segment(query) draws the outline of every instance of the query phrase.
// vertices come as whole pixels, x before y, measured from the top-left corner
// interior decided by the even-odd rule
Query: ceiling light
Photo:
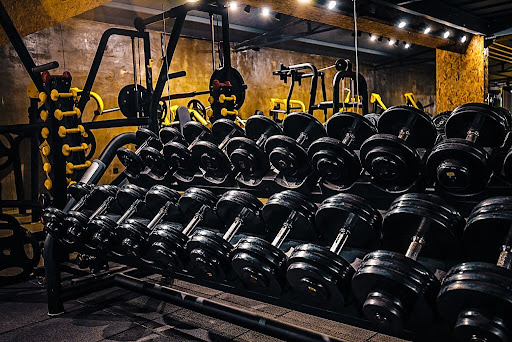
[[[410,44],[409,43],[405,43],[405,44],[404,48],[407,49],[411,48],[410,47]]]
[[[431,32],[431,28],[432,27],[428,26],[424,29],[423,33],[426,34],[427,34]]]
[[[443,35],[443,36],[445,39],[449,38],[450,34],[451,33],[447,30],[446,30]]]
[[[266,8],[262,8],[261,11],[261,13],[264,17],[265,15],[265,17],[270,15],[270,9],[265,7]]]
[[[405,21],[400,21],[400,23],[398,25],[399,28],[403,28],[407,26],[407,22]]]
[[[327,6],[329,10],[333,10],[337,5],[337,2],[335,1],[329,1]]]
[[[373,41],[377,40],[377,37],[375,35],[371,34],[370,36],[370,40]]]
[[[311,1],[309,0],[299,0],[300,3],[305,3],[303,4],[308,3]]]
[[[465,34],[461,39],[461,43],[465,43],[467,41],[467,37]]]
[[[389,44],[391,46],[396,42],[392,39],[389,39],[388,45]]]
[[[229,5],[229,9],[232,10],[237,10],[238,6],[238,5],[235,1],[231,1]]]

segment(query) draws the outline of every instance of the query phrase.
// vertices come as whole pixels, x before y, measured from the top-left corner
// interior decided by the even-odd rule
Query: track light
[[[229,4],[229,9],[235,11],[233,10],[237,10],[238,9],[238,5],[237,2],[233,1],[232,0]]]
[[[405,43],[404,41],[405,45],[404,48],[407,49],[411,48],[410,47],[410,44],[409,43]]]
[[[270,15],[270,9],[266,7],[265,7],[261,9],[261,15],[267,17]]]
[[[398,39],[395,43],[396,46],[399,46],[400,41]]]
[[[388,44],[391,46],[396,43],[395,42],[393,39],[389,39]]]
[[[407,22],[403,20],[399,22],[398,27],[401,28],[401,29],[406,27],[407,26]]]
[[[450,32],[447,30],[446,30],[443,35],[444,38],[446,39],[450,37]]]
[[[383,38],[381,35],[378,39],[379,42],[382,42]]]
[[[423,33],[425,34],[429,34],[431,32],[431,28],[432,27],[428,26],[424,29]]]
[[[377,37],[375,35],[371,34],[370,36],[370,40],[373,41],[377,40]]]
[[[250,13],[251,9],[251,6],[250,5],[246,5],[244,8],[244,10],[246,13]]]
[[[465,43],[467,41],[467,37],[465,34],[463,37],[462,35],[461,42],[461,43]]]
[[[337,2],[335,1],[329,1],[327,7],[329,10],[333,10],[337,5]]]

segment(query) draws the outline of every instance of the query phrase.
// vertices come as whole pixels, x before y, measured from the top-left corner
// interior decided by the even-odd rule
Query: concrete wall
[[[83,87],[102,33],[112,25],[79,19],[70,19],[62,23],[23,38],[37,65],[56,60],[60,63],[61,67],[52,73],[60,73],[66,70],[71,71],[74,86]],[[279,64],[293,64],[309,61],[320,67],[332,65],[336,58],[304,54],[268,48],[264,48],[259,51],[249,51],[232,55],[232,63],[242,74],[248,86],[247,98],[240,114],[246,118],[257,110],[261,110],[267,113],[270,108],[269,101],[271,97],[285,97],[289,88],[270,73],[279,68]],[[412,90],[423,104],[431,102],[435,95],[435,72],[400,69],[373,71],[367,65],[361,65],[360,70],[367,79],[369,90],[379,92],[387,105],[404,103],[403,94]],[[26,86],[30,80],[11,45],[0,46],[0,125],[28,122],[27,115],[28,99],[26,95]],[[105,108],[116,107],[119,90],[133,81],[131,44],[129,38],[112,37],[106,50],[93,90],[101,95],[105,103]],[[210,46],[208,41],[189,39],[180,39],[171,68],[172,71],[187,70],[187,77],[171,82],[170,93],[207,89],[212,69]],[[151,32],[151,39],[154,67],[153,72],[155,81],[162,65],[159,32]],[[97,157],[104,145],[114,136],[123,131],[133,131],[137,128],[126,129],[102,129],[94,132],[98,144]],[[13,177],[6,171],[1,175],[3,188],[2,199],[13,198]],[[310,81],[306,81],[294,93],[294,98],[307,102]],[[333,69],[326,71],[328,98],[331,100]],[[83,117],[83,121],[90,121],[94,107],[92,103],[87,106]],[[123,118],[119,112],[104,114],[99,120]],[[110,168],[102,181],[109,181],[115,176]],[[23,160],[24,168],[29,167],[29,160]],[[186,104],[188,100],[180,100],[174,104]],[[116,158],[114,167],[122,168]],[[201,96],[200,100],[206,103],[207,96]]]

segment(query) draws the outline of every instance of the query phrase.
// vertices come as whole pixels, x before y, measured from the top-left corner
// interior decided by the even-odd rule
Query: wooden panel
[[[110,1],[110,0],[15,0],[1,0],[19,33],[22,37],[54,25],[67,19],[78,15]],[[9,41],[3,30],[0,30],[0,47]]]
[[[352,16],[342,14],[327,10],[323,7],[319,5],[307,4],[297,4],[297,0],[245,0],[243,4],[248,4],[252,6],[259,7],[270,6],[273,11],[297,17],[350,30],[354,30],[354,21]],[[425,35],[421,32],[399,29],[395,26],[377,21],[373,18],[363,16],[358,18],[358,30],[364,32],[371,33],[409,42],[413,44],[434,48],[439,48],[447,46],[447,40],[437,37]]]
[[[487,77],[487,56],[484,46],[484,37],[480,36],[474,36],[465,54],[460,54],[438,49],[436,52],[436,86],[437,112],[448,111],[453,109],[462,104],[470,102],[483,102],[485,97]]]

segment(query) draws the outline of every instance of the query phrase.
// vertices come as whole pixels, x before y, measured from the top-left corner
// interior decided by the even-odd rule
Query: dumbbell
[[[228,156],[225,151],[226,146],[231,138],[244,136],[244,130],[234,123],[234,121],[227,119],[218,119],[212,126],[211,130],[214,143],[209,141],[200,141],[191,148],[193,164],[199,164],[200,169],[203,173],[203,177],[209,182],[218,184],[224,182],[228,176],[232,171],[231,163]]]
[[[423,170],[423,164],[417,148],[430,148],[434,145],[436,138],[436,130],[430,118],[425,112],[409,106],[396,106],[388,108],[378,119],[378,134],[372,136],[363,143],[360,149],[360,159],[365,170],[371,175],[373,184],[389,192],[399,192],[409,189],[419,178]]]
[[[307,150],[313,141],[326,136],[326,132],[322,124],[312,115],[305,113],[295,113],[287,116],[283,122],[283,131],[285,135],[276,135],[268,139],[265,145],[265,151],[269,159],[271,164],[285,180],[284,184],[289,183],[293,183],[298,184],[302,183],[312,170],[309,160]]]
[[[89,245],[93,236],[92,232],[88,228],[89,224],[97,217],[104,214],[111,208],[113,204],[117,205],[121,211],[127,210],[133,202],[144,197],[147,191],[145,189],[132,184],[126,184],[117,190],[115,194],[113,194],[104,200],[102,204],[89,216],[81,212],[71,211],[65,220],[68,228],[67,233],[67,239],[74,242]]]
[[[295,247],[292,254],[288,259],[286,275],[288,282],[297,293],[302,294],[301,298],[305,301],[321,302],[328,305],[332,304],[336,306],[343,305],[349,301],[351,290],[351,279],[355,272],[351,264],[340,255],[345,246],[361,248],[373,250],[378,247],[381,239],[381,233],[382,217],[378,210],[369,205],[366,200],[358,196],[344,193],[333,196],[323,201],[315,216],[316,228],[326,241],[333,241],[330,248],[308,243]]]
[[[226,149],[234,169],[238,175],[237,180],[243,184],[255,186],[259,184],[261,180],[270,170],[270,163],[264,149],[266,141],[271,137],[282,133],[282,129],[276,122],[269,118],[261,115],[255,115],[248,118],[245,127],[245,133],[246,137],[236,137],[231,139],[228,143]]]
[[[271,196],[261,211],[263,218],[272,235],[278,230],[272,243],[257,237],[241,238],[232,252],[232,268],[235,273],[248,288],[264,292],[268,294],[280,294],[286,285],[286,255],[280,248],[284,242],[289,236],[299,240],[316,240],[318,236],[314,223],[314,215],[317,208],[306,196],[293,191],[289,190]]]
[[[438,187],[448,193],[456,195],[470,195],[482,192],[490,180],[493,170],[489,163],[489,154],[483,147],[492,148],[501,146],[510,127],[508,119],[504,113],[485,104],[475,103],[469,103],[456,108],[447,120],[445,129],[447,138],[436,145],[428,156],[426,164],[428,177],[434,181]]]
[[[189,268],[195,274],[202,277],[219,281],[225,280],[231,268],[230,252],[234,248],[231,242],[236,234],[241,230],[249,234],[263,235],[267,232],[261,217],[261,210],[263,205],[257,197],[249,193],[236,190],[232,190],[225,193],[219,200],[216,205],[216,212],[223,224],[223,230],[224,234],[222,235],[209,230],[201,230],[197,232],[191,237],[186,246],[190,257]]]
[[[79,182],[72,185],[68,188],[68,191],[77,202],[70,210],[73,211],[79,211],[87,204],[88,200],[92,198],[96,194],[95,198],[97,202],[101,202],[112,194],[108,191],[103,191],[111,188],[109,187],[105,188],[100,186],[96,187],[93,185]],[[65,237],[67,231],[62,224],[67,215],[67,213],[60,209],[53,207],[49,207],[43,210],[42,220],[45,226],[45,230],[54,237],[59,240]]]
[[[180,210],[184,215],[187,223],[185,227],[180,230],[175,226],[167,224],[163,224],[156,227],[149,236],[147,247],[147,251],[143,258],[152,261],[161,267],[168,271],[173,271],[182,270],[188,262],[188,254],[185,248],[186,243],[199,224],[211,227],[217,227],[221,226],[219,219],[215,213],[214,208],[218,198],[209,190],[198,188],[188,188],[181,197],[178,203]]]
[[[173,175],[177,179],[184,182],[189,182],[193,180],[195,174],[199,169],[199,165],[192,162],[192,155],[191,151],[197,143],[204,140],[207,141],[211,141],[211,131],[203,125],[195,121],[189,121],[183,127],[183,135],[187,143],[189,144],[188,147],[184,144],[172,141],[164,145],[163,152],[166,160],[170,168],[174,171]]]
[[[512,341],[512,252],[512,197],[503,196],[487,199],[477,205],[469,216],[464,232],[463,241],[467,258],[477,261],[463,263],[455,266],[449,270],[444,279],[437,300],[437,304],[441,317],[451,324],[455,337],[458,341]]]
[[[179,195],[176,191],[160,185],[151,195],[150,202],[145,202],[149,209],[156,213],[148,223],[140,219],[128,219],[123,223],[117,226],[115,230],[115,239],[118,244],[113,250],[117,255],[132,255],[139,256],[145,251],[141,251],[153,229],[163,221],[167,217],[171,217],[178,213],[178,204]]]
[[[119,219],[115,220],[106,215],[101,215],[92,220],[87,227],[92,236],[91,247],[106,251],[112,250],[114,246],[116,231],[115,231],[117,227],[131,218],[142,209],[147,208],[151,214],[156,215],[162,207],[164,207],[166,203],[172,201],[177,202],[180,195],[176,191],[172,190],[165,186],[161,185],[155,185],[145,194],[144,198],[137,198],[122,215]]]
[[[445,203],[440,197],[433,195],[411,193],[398,197],[391,205],[383,220],[383,243],[382,250],[371,252],[364,257],[352,280],[353,294],[361,305],[364,315],[381,329],[397,333],[406,327],[411,330],[429,326],[433,319],[435,299],[440,286],[435,274],[417,260],[420,254],[427,257],[450,258],[460,254],[460,233],[464,226],[464,219],[455,209]],[[403,249],[409,246],[405,255],[395,252]]]
[[[117,156],[121,162],[125,167],[125,173],[128,177],[133,178],[137,178],[140,173],[144,171],[146,166],[141,158],[140,154],[142,150],[146,147],[151,146],[157,149],[161,149],[162,147],[157,135],[152,131],[145,128],[141,127],[137,130],[136,135],[137,139],[141,142],[135,152],[134,152],[127,148],[123,147],[119,148],[117,152]]]
[[[170,168],[169,164],[163,153],[163,149],[159,150],[151,146],[147,146],[140,151],[140,156],[148,170],[147,175],[156,180],[162,180]],[[186,145],[186,140],[178,129],[171,127],[166,127],[159,131],[161,145],[173,142],[183,145]]]
[[[370,137],[377,133],[376,127],[368,120],[362,116],[355,113],[347,112],[342,112],[334,115],[329,119],[325,126],[328,137],[321,138],[312,143],[308,151],[309,158],[312,166],[321,176],[320,184],[330,189],[339,190],[349,187],[358,179],[362,171],[361,163],[357,155],[353,150],[358,150],[363,142]]]
[[[439,113],[435,116],[434,116],[432,120],[437,131],[437,136],[436,143],[438,143],[441,141],[446,139],[445,129],[446,127],[446,123],[448,119],[451,114],[451,111],[447,111]]]

